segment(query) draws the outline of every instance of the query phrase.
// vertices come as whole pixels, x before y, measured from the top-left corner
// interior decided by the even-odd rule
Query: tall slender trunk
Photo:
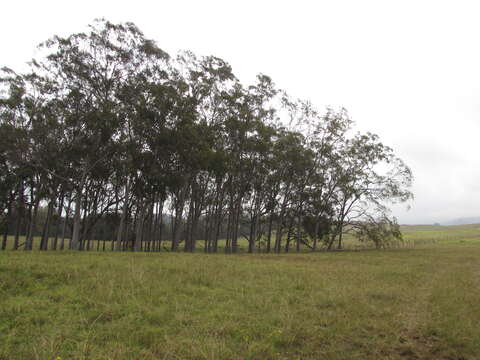
[[[250,226],[249,247],[248,250],[249,253],[253,253],[255,249],[255,242],[256,244],[258,230],[260,214],[260,197],[257,193],[255,196],[253,214],[250,220],[251,223]]]
[[[7,209],[7,214],[5,218],[5,227],[1,248],[2,250],[6,250],[7,244],[8,234],[10,229],[10,225],[12,216],[12,205],[14,198],[14,192],[11,192],[9,201]]]
[[[179,247],[179,239],[181,223],[182,220],[185,201],[185,195],[186,189],[180,189],[175,205],[175,214],[174,219],[172,219],[173,223],[172,230],[172,242],[171,251],[177,251]]]
[[[32,184],[30,187],[30,195],[28,205],[28,209],[25,214],[24,219],[25,219],[24,224],[25,228],[24,229],[25,238],[24,249],[25,251],[25,247],[28,246],[27,244],[29,237],[32,220],[32,217],[34,205],[34,189]]]
[[[155,196],[155,199],[153,204],[154,208],[154,210],[152,216],[152,229],[151,234],[152,246],[152,250],[150,251],[156,252],[159,250],[157,249],[158,241],[157,243],[158,221],[159,203],[157,200],[157,196]]]
[[[154,218],[154,214],[155,200],[153,199],[150,204],[149,211],[147,218],[148,222],[148,230],[146,233],[146,249],[144,249],[148,252],[153,251],[152,246],[152,242],[153,236],[152,231],[153,233]]]
[[[276,232],[275,247],[275,252],[280,253],[281,251],[281,245],[282,241],[284,220],[289,196],[290,184],[288,184],[286,188],[284,198],[282,203],[278,220]]]
[[[42,236],[40,244],[40,250],[48,250],[48,243],[49,237],[50,223],[53,212],[54,206],[54,200],[50,199],[48,207],[47,214],[42,233]]]
[[[186,231],[184,251],[187,252],[191,252],[192,250],[192,226],[194,214],[194,201],[193,196],[194,198],[194,192],[192,187],[191,199],[190,197],[188,214],[187,216]]]
[[[80,241],[81,219],[82,192],[84,188],[85,182],[85,174],[82,178],[80,185],[77,190],[75,201],[75,207],[73,221],[73,232],[71,242],[71,246],[72,250],[80,250]]]
[[[65,216],[64,220],[63,220],[61,240],[60,246],[60,250],[64,250],[65,246],[65,240],[66,232],[66,228],[70,212],[71,202],[72,202],[72,198],[71,194],[70,194],[67,207],[66,209]]]
[[[15,228],[13,250],[17,250],[19,246],[19,239],[21,231],[22,222],[23,214],[24,210],[20,208],[20,204],[18,208],[16,223]]]
[[[228,211],[228,215],[226,233],[225,247],[224,249],[225,253],[230,253],[231,251],[231,238],[233,235],[233,224],[235,221],[234,209],[235,209],[233,201],[233,194],[230,194],[230,202]]]
[[[122,238],[124,230],[127,211],[128,211],[128,203],[130,186],[130,182],[128,178],[127,179],[124,194],[124,200],[121,217],[116,240],[115,245],[115,251],[120,251],[121,249]]]
[[[215,231],[214,235],[213,244],[213,251],[215,254],[218,250],[218,242],[222,226],[222,221],[224,216],[223,211],[224,200],[225,194],[225,187],[221,187],[221,180],[217,182],[217,189],[221,188],[220,189],[220,199],[217,199],[214,217],[214,224],[211,226],[214,226],[213,230]]]
[[[320,216],[317,216],[316,222],[315,225],[313,241],[312,251],[316,251],[317,249],[318,239],[318,235],[320,228]]]
[[[130,237],[130,233],[131,227],[132,225],[130,221],[126,223],[125,233],[125,237],[122,243],[122,248],[125,252],[126,251],[129,249]]]
[[[145,211],[145,204],[140,200],[139,200],[137,212],[136,230],[134,244],[133,249],[136,253],[137,252],[142,250],[142,240],[144,223]]]
[[[253,214],[250,218],[250,228],[248,249],[248,253],[253,253],[255,250],[255,246],[257,235],[257,230],[258,220],[257,220],[259,216],[257,213],[257,209],[254,209],[254,213]]]
[[[15,229],[14,241],[13,250],[17,250],[19,246],[19,239],[21,231],[22,224],[22,220],[24,216],[25,208],[24,188],[24,184],[23,180],[21,180],[19,186],[18,196],[17,215],[17,219]]]
[[[210,204],[211,205],[207,205],[207,209],[205,217],[204,226],[205,226],[204,239],[204,250],[205,254],[210,252],[211,242],[211,225],[212,209],[212,205]]]
[[[267,243],[266,248],[266,252],[269,253],[270,253],[271,249],[271,243],[273,224],[274,210],[272,206],[272,210],[270,212],[268,228]]]
[[[342,249],[342,244],[343,228],[343,221],[342,219],[340,226],[338,241],[338,245],[337,249]]]
[[[299,252],[300,252],[301,236],[302,216],[301,214],[298,215],[297,232],[296,247],[296,251]],[[301,209],[300,211],[302,211]]]
[[[5,226],[5,228],[2,241],[1,250],[6,250],[7,245],[7,241],[9,229],[9,227],[8,222]]]
[[[163,217],[164,199],[162,199],[159,208],[159,223],[158,246],[158,251],[161,251],[162,242],[163,238],[163,227],[164,229]]]
[[[55,232],[55,237],[52,246],[52,250],[57,250],[58,241],[60,225],[64,204],[64,194],[62,190],[62,193],[60,197],[60,200],[58,210],[58,219],[56,223]]]
[[[242,197],[240,197],[237,201],[236,207],[235,210],[235,218],[232,241],[232,252],[234,253],[238,252],[238,236],[240,223],[240,219],[242,214],[241,211],[241,207]]]
[[[292,236],[293,228],[294,217],[292,216],[289,223],[287,232],[287,236],[285,248],[285,252],[288,253],[290,249],[290,245]]]
[[[34,237],[36,230],[37,220],[38,210],[40,199],[39,195],[37,195],[33,206],[33,213],[31,216],[31,218],[29,226],[28,235],[25,243],[24,250],[31,250],[33,249],[33,245]]]

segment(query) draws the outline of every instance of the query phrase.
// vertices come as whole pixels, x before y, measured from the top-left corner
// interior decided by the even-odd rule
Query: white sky
[[[480,3],[475,1],[380,0],[275,1],[86,1],[44,1],[10,1],[2,3],[0,18],[0,65],[22,70],[23,64],[35,55],[35,46],[55,34],[64,35],[84,30],[94,18],[104,17],[113,22],[132,21],[150,38],[154,39],[162,49],[173,55],[180,49],[189,49],[200,55],[216,55],[229,62],[242,82],[250,83],[259,72],[270,75],[279,87],[285,89],[293,96],[308,99],[319,106],[346,107],[360,130],[376,132],[411,167],[415,176],[414,199],[410,212],[403,206],[394,210],[401,223],[428,223],[445,221],[460,217],[480,216],[480,153],[479,149],[480,121]]]

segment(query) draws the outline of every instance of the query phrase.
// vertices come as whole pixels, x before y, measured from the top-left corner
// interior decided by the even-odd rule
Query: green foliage
[[[370,221],[356,224],[356,228],[355,236],[362,242],[373,242],[377,249],[390,247],[402,242],[403,240],[402,232],[400,231],[400,227],[396,221],[396,219],[391,220],[386,217],[378,219],[370,219]]]

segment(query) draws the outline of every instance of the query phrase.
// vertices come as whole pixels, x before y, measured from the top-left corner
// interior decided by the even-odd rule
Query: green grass
[[[480,352],[480,226],[433,228],[403,228],[409,248],[391,250],[279,255],[222,255],[156,253],[148,254],[97,252],[0,252],[0,359],[116,359],[458,359],[478,359]]]

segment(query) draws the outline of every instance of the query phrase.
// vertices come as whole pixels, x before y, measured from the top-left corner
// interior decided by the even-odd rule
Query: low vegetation
[[[477,359],[480,351],[480,226],[403,228],[406,248],[399,249],[290,254],[241,254],[235,255],[160,253],[134,253],[5,251],[0,256],[0,359],[201,359]]]

